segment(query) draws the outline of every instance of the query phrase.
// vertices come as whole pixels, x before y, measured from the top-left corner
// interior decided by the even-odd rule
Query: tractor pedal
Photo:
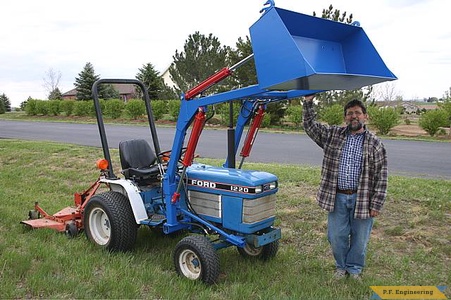
[[[153,214],[150,218],[151,221],[154,222],[160,222],[166,219],[165,215],[157,214]]]

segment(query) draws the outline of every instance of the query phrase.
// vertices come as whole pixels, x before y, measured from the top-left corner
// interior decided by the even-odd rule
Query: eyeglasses
[[[348,111],[346,114],[346,116],[352,116],[354,115],[358,117],[362,115],[364,113],[360,111]]]

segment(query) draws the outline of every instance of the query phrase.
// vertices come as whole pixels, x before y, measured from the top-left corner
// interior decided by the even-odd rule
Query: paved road
[[[394,174],[419,177],[451,179],[451,143],[430,142],[395,140],[384,140],[388,155],[390,174]],[[273,162],[320,166],[322,158],[322,150],[304,134],[289,134],[260,132],[254,145],[251,155],[247,160],[254,162]],[[36,140],[53,141],[101,147],[97,125],[93,124],[81,124],[42,122],[31,122],[0,120],[0,138],[14,138],[28,140]],[[204,130],[196,151],[201,157],[218,158],[226,158],[226,142],[226,130]],[[135,138],[150,138],[150,131],[148,127],[119,125],[105,125],[110,147],[117,148],[120,140]],[[157,128],[162,151],[170,148],[174,135],[174,128]]]

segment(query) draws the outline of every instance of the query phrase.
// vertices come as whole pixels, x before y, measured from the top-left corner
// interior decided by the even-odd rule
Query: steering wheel
[[[158,152],[158,157],[160,157],[163,164],[167,164],[169,162],[172,152],[172,150],[166,150],[159,153]],[[181,163],[183,161],[183,157],[186,152],[187,148],[185,147],[183,147],[181,152],[181,156],[179,160],[177,160]]]

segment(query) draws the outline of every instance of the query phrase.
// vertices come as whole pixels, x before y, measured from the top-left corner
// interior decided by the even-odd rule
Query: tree
[[[334,104],[339,104],[343,106],[349,101],[354,99],[358,99],[365,103],[373,104],[375,100],[371,97],[372,91],[372,86],[368,86],[361,89],[353,90],[335,90],[322,93],[318,94],[316,98],[319,102],[319,106],[320,110],[326,107],[330,106]]]
[[[257,84],[257,80],[255,64],[253,59],[245,64],[236,69],[233,73],[230,80],[231,88],[237,88],[250,85]],[[244,40],[240,37],[236,44],[236,49],[230,51],[228,61],[229,67],[239,62],[247,57],[253,53],[251,42],[249,36],[246,36],[246,40]]]
[[[438,106],[439,108],[444,110],[447,114],[448,121],[448,125],[450,128],[449,134],[451,137],[451,86],[448,91],[445,92],[442,103],[438,103]]]
[[[5,105],[4,105],[3,101],[0,101],[0,114],[4,114],[6,111]]]
[[[375,99],[386,101],[393,101],[401,99],[402,101],[402,95],[401,97],[396,89],[396,83],[394,82],[385,82],[374,86],[373,92],[372,94]]]
[[[120,97],[120,93],[116,90],[112,84],[104,84],[102,89],[100,89],[99,94],[99,96],[103,99],[119,99]]]
[[[346,18],[347,12],[343,12],[340,16],[340,10],[336,9],[334,9],[332,4],[331,3],[328,9],[323,9],[321,18],[327,19],[339,22],[350,24],[352,23],[353,15],[351,14]],[[313,16],[316,16],[316,12],[313,12]]]
[[[434,136],[436,134],[440,127],[443,127],[448,126],[449,122],[448,115],[446,111],[442,109],[434,109],[436,110],[425,111],[420,118],[419,123],[420,127],[426,131],[430,136]]]
[[[399,122],[399,114],[396,108],[390,107],[385,107],[385,108],[374,106],[370,106],[372,107],[368,107],[368,113],[370,122],[377,130],[379,134],[384,135],[388,134],[391,129],[396,126]]]
[[[55,89],[51,91],[48,97],[48,100],[62,100],[62,93],[60,91],[58,87],[55,88]]]
[[[0,113],[11,112],[11,104],[9,99],[6,95],[5,93],[4,93],[0,95]]]
[[[100,77],[99,75],[95,75],[94,69],[93,65],[89,62],[87,62],[82,71],[78,75],[75,79],[75,85],[77,92],[76,100],[93,100],[92,95],[92,86]],[[102,97],[105,92],[105,85],[99,85],[98,90],[99,98],[104,98]]]
[[[344,119],[344,115],[343,106],[337,103],[330,106],[326,107],[322,110],[321,111],[320,116],[321,120],[325,122],[329,125],[340,125],[342,124]]]
[[[176,50],[173,61],[170,67],[169,72],[172,79],[177,86],[177,93],[185,92],[197,85],[216,72],[226,66],[227,58],[230,48],[225,46],[222,46],[218,39],[211,34],[208,37],[195,31],[185,42],[184,49],[181,53]],[[205,93],[212,93],[225,90],[221,83],[213,86]]]
[[[62,76],[62,73],[59,71],[54,71],[53,68],[49,68],[47,72],[45,73],[45,77],[43,77],[44,84],[43,85],[49,94],[48,95],[48,100],[58,100],[62,99],[60,90],[59,89],[59,83]]]
[[[139,68],[139,71],[135,78],[141,81],[145,85],[148,90],[149,98],[152,99],[158,99],[163,100],[176,99],[177,97],[176,93],[169,87],[165,84],[158,71],[156,71],[154,67],[151,63],[147,63],[141,68]],[[142,96],[141,89],[137,88],[137,94]]]

